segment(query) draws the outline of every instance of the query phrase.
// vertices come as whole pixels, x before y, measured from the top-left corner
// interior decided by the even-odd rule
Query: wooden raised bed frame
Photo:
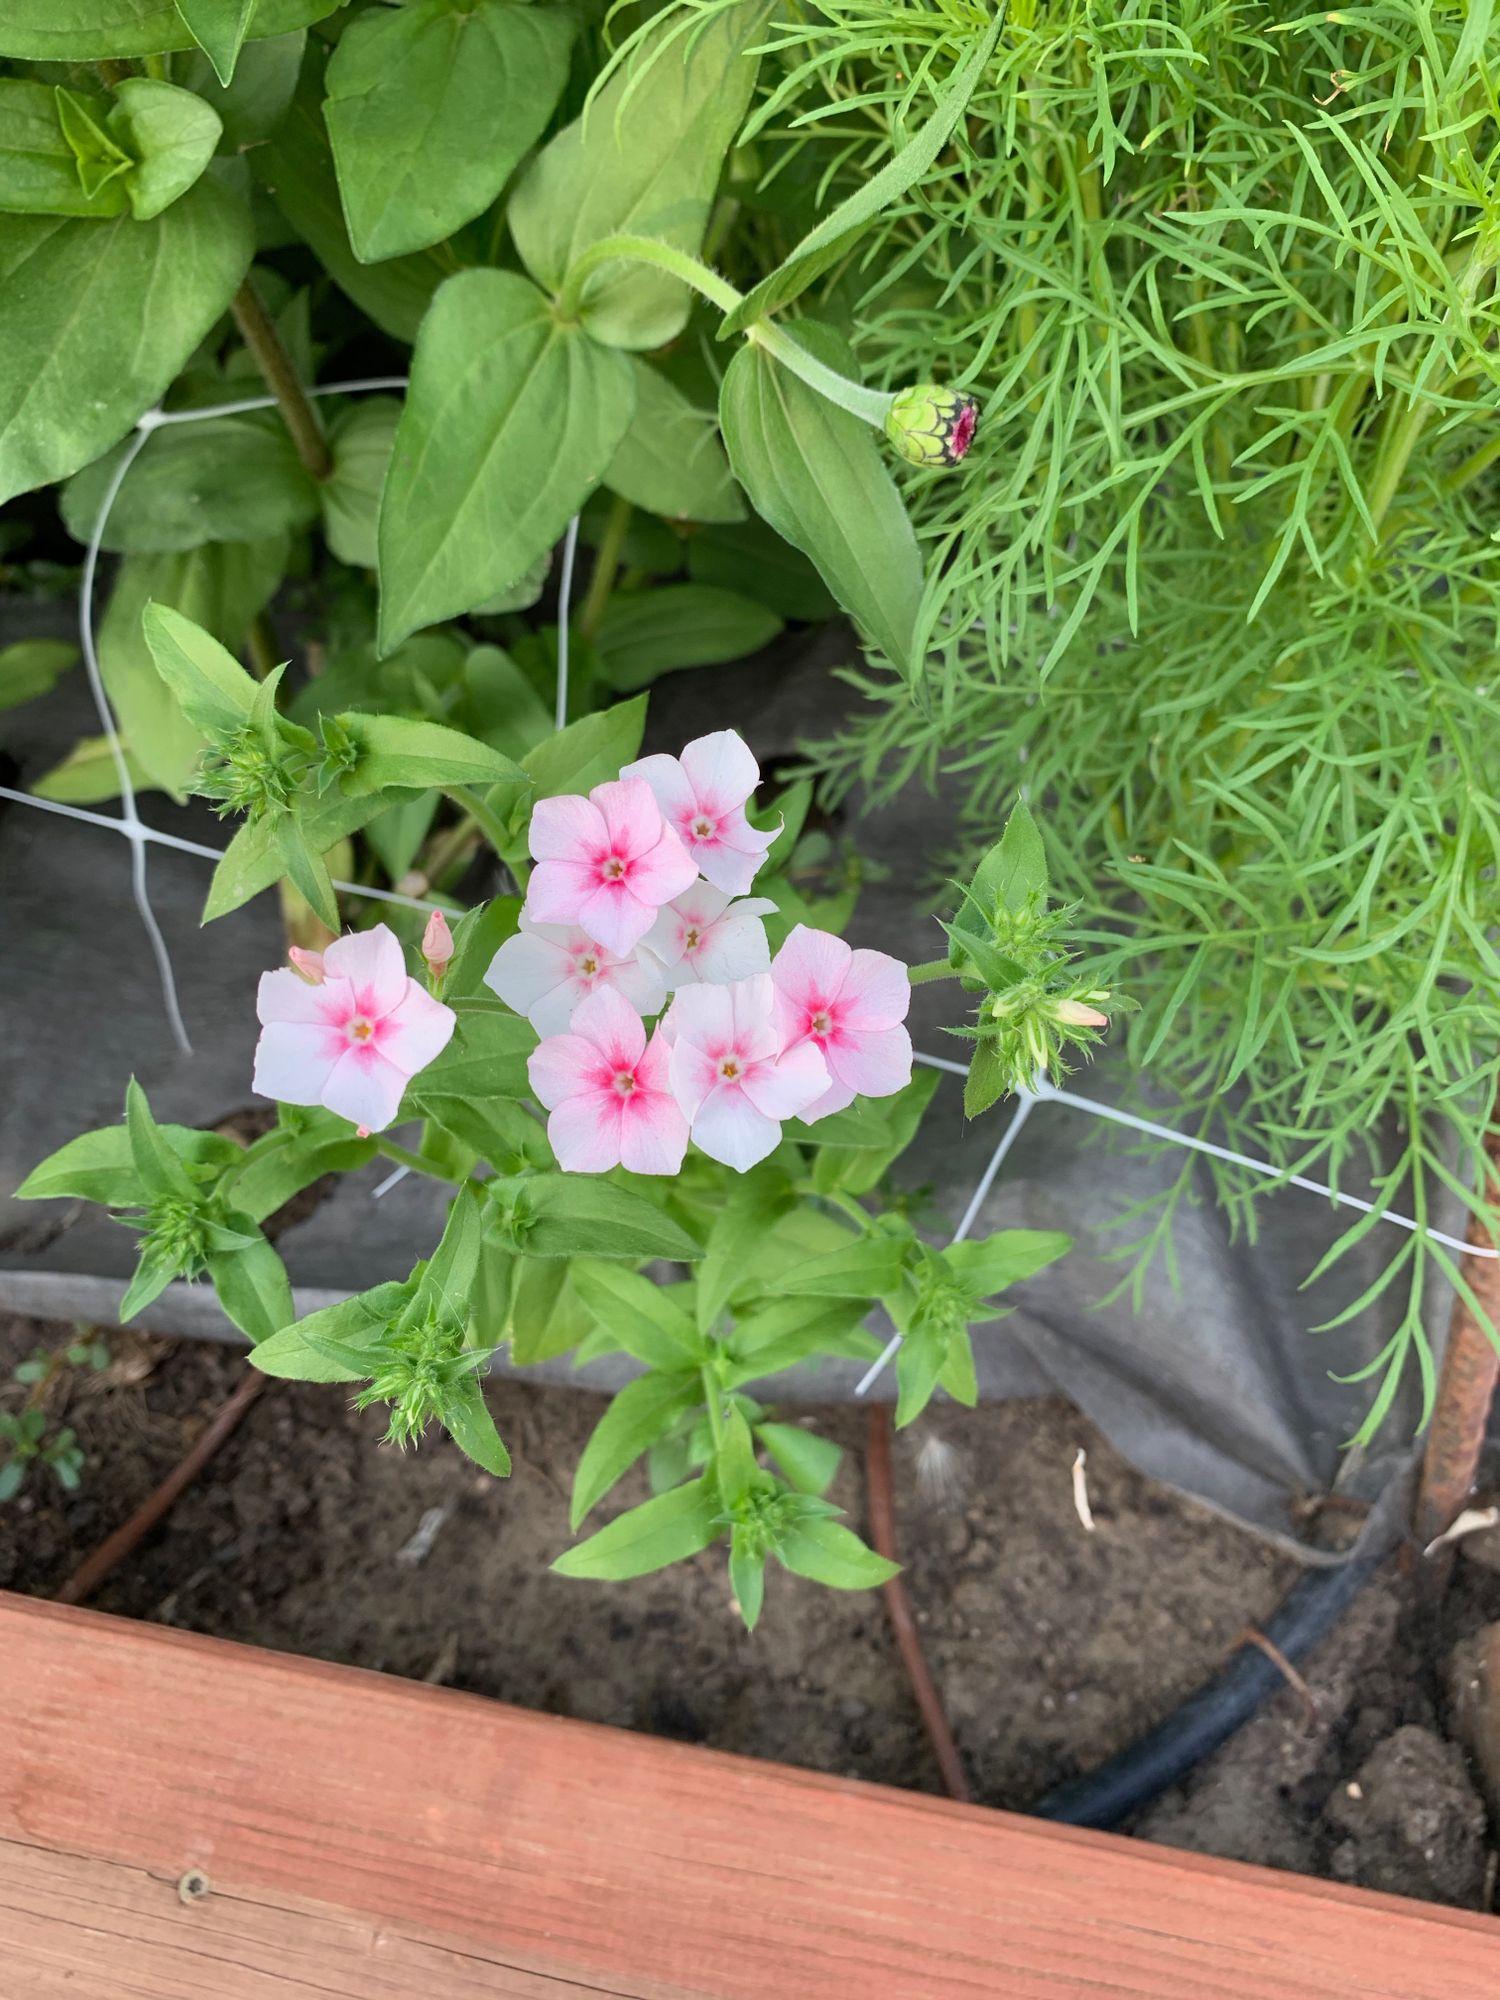
[[[0,1995],[16,2000],[616,2000],[1064,2000],[1467,2000],[1500,1992],[1500,1924],[1494,1920],[518,1710],[480,1698],[0,1594]]]

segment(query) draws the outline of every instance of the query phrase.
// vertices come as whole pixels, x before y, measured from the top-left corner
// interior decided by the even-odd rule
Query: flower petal
[[[292,970],[281,969],[262,974],[257,989],[257,1015],[262,1024],[277,1022],[340,1026],[356,1011],[352,990],[346,979],[311,986]]]
[[[709,840],[689,840],[687,844],[690,855],[707,880],[730,896],[743,896],[748,892],[764,858],[764,851],[743,852],[717,835]],[[766,846],[770,845],[775,835],[767,835]]]
[[[573,1015],[572,1035],[583,1038],[594,1046],[611,1070],[634,1069],[646,1049],[646,1036],[641,1019],[621,994],[607,986],[600,986],[580,1002]]]
[[[887,1027],[903,1021],[909,1012],[911,989],[907,967],[899,960],[883,952],[860,947],[853,952],[839,995],[841,1023],[852,1029]]]
[[[558,859],[540,862],[532,872],[528,886],[525,907],[526,915],[537,925],[569,927],[579,921],[580,913],[599,886],[598,867],[584,862]]]
[[[622,1099],[614,1092],[595,1092],[567,1099],[551,1112],[548,1122],[548,1136],[560,1168],[565,1172],[602,1173],[621,1162]]]
[[[562,1032],[570,1018],[576,995],[569,990],[573,955],[570,940],[583,938],[582,932],[549,927],[546,933],[523,918],[524,929],[501,944],[484,976],[484,982],[508,1007],[530,1019],[540,1034]],[[559,1022],[555,1018],[560,1009],[564,1018]]]
[[[654,906],[639,899],[625,881],[596,881],[574,914],[590,936],[619,957],[629,956],[653,924],[655,913]],[[537,880],[533,874],[532,888]]]
[[[623,1103],[620,1121],[620,1157],[622,1165],[631,1172],[654,1175],[672,1175],[680,1172],[689,1136],[688,1121],[669,1092],[645,1089]]]
[[[377,1025],[377,1044],[380,1055],[410,1077],[431,1064],[448,1044],[456,1028],[456,1016],[453,1010],[427,993],[415,980],[409,980],[407,994],[400,1004]]]
[[[608,851],[608,834],[602,814],[593,799],[574,794],[538,800],[532,811],[529,833],[530,852],[536,861],[568,861],[586,863],[597,860]]]
[[[628,883],[631,893],[653,908],[669,902],[691,889],[698,879],[698,866],[672,829],[662,823],[657,841],[649,848],[636,854],[630,863]]]
[[[326,1108],[373,1132],[382,1130],[396,1120],[407,1081],[406,1074],[369,1045],[349,1047],[334,1068],[325,1085],[321,1101]]]
[[[804,1123],[813,1124],[822,1118],[847,1108],[854,1100],[856,1094],[853,1089],[835,1080],[826,1093],[800,1114]]]
[[[902,1025],[834,1035],[825,1045],[824,1052],[832,1077],[860,1096],[882,1097],[894,1094],[911,1080],[912,1046],[909,1034]]]
[[[389,927],[381,923],[364,932],[342,935],[326,947],[323,955],[326,975],[350,981],[357,1011],[376,1020],[400,1004],[405,992],[408,977],[404,949]]]
[[[605,966],[600,982],[616,989],[640,1016],[650,1016],[658,1013],[665,1003],[667,995],[667,984],[660,967],[654,958],[643,957],[639,950],[635,956]]]
[[[671,1092],[687,1118],[693,1118],[706,1098],[719,1086],[718,1066],[714,1057],[694,1042],[680,1038],[671,1042],[669,1052],[669,1068]]]
[[[260,1095],[287,1103],[308,1105],[320,1103],[327,1080],[348,1046],[342,1033],[313,1023],[274,1021],[266,1025],[256,1045],[252,1087]]]
[[[730,988],[701,984],[684,987],[675,997],[669,1018],[677,1041],[690,1043],[714,1053],[720,1053],[732,1044],[735,1034],[735,1014]]]
[[[684,748],[680,761],[700,806],[715,818],[745,804],[760,782],[759,764],[736,731],[725,729],[695,739]]]
[[[595,1044],[574,1033],[551,1036],[539,1043],[528,1059],[528,1073],[532,1090],[545,1108],[552,1109],[570,1098],[606,1088],[609,1080],[608,1068]]]
[[[800,924],[794,927],[773,961],[771,971],[777,987],[798,1007],[813,1009],[825,1005],[837,995],[854,954],[842,938]]]
[[[608,836],[607,852],[634,858],[650,852],[657,844],[663,828],[663,816],[650,785],[640,778],[621,778],[595,786],[590,798],[601,814]]]
[[[775,1017],[775,988],[768,973],[741,980],[723,989],[731,996],[736,1046],[747,1061],[772,1059],[779,1051],[781,1044]]]
[[[775,1061],[755,1063],[746,1073],[742,1088],[754,1107],[768,1118],[782,1120],[801,1115],[827,1091],[832,1080],[823,1056],[815,1044],[810,1041],[802,1043]]]
[[[620,772],[620,781],[641,780],[649,785],[662,816],[673,824],[692,815],[696,802],[692,787],[678,759],[658,753],[628,764]]]
[[[682,967],[682,976],[690,980],[721,984],[770,973],[770,952],[765,927],[757,911],[759,907],[773,908],[762,899],[751,899],[756,907],[731,905],[729,913],[708,929],[696,951],[687,956]]]
[[[691,1126],[692,1139],[704,1153],[739,1172],[744,1173],[774,1152],[781,1139],[781,1126],[757,1110],[739,1086],[721,1086],[711,1091],[699,1106]]]

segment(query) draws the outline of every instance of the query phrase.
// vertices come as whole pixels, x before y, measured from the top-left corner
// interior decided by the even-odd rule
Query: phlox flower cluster
[[[755,758],[734,730],[697,738],[676,758],[658,754],[631,764],[587,796],[543,800],[532,813],[531,850],[536,862],[517,934],[502,945],[486,976],[494,992],[534,1024],[542,1038],[528,1065],[533,1089],[549,1113],[548,1136],[563,1171],[594,1173],[617,1166],[656,1176],[679,1172],[690,1140],[713,1159],[744,1172],[775,1150],[785,1119],[817,1120],[863,1096],[892,1095],[910,1079],[912,1046],[903,1024],[911,995],[905,966],[884,953],[852,949],[838,937],[798,924],[772,958],[763,920],[776,905],[747,894],[775,836],[751,826],[745,810],[760,780]]]

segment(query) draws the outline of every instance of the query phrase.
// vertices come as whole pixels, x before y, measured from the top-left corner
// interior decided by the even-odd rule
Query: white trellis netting
[[[149,412],[140,419],[110,483],[85,557],[79,619],[80,635],[91,694],[117,770],[122,811],[117,817],[0,786],[1,798],[116,833],[131,843],[131,890],[153,954],[168,1023],[177,1046],[187,1055],[191,1046],[180,1007],[170,953],[150,901],[146,855],[153,844],[217,862],[221,849],[151,827],[141,819],[123,745],[99,667],[94,634],[94,588],[102,542],[111,510],[132,464],[154,430],[164,426],[275,408],[275,398],[259,396],[192,410]],[[1492,1257],[1500,1254],[1312,1177],[1286,1172],[1269,1162],[1176,1130],[1093,1097],[1049,1084],[1044,1078],[1037,1089],[1020,1097],[971,1192],[952,1239],[961,1240],[973,1229],[1015,1143],[1038,1106],[1057,1105],[1132,1130],[1152,1140],[1229,1162],[1278,1186],[1298,1188],[1471,1256]],[[576,518],[570,525],[562,547],[560,570],[557,721],[565,720],[568,692],[568,621],[578,530]],[[384,377],[321,385],[308,392],[317,397],[405,389],[405,377]],[[424,911],[437,907],[432,901],[340,881],[334,885],[344,893]],[[854,1387],[854,1394],[865,1395],[886,1369],[900,1343],[897,1335]],[[919,1054],[919,1062],[962,1077],[967,1065],[939,1056]],[[398,1167],[372,1191],[378,1198],[393,1189],[409,1170]]]

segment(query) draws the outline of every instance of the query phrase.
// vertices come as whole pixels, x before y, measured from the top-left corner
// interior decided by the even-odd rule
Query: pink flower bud
[[[287,953],[295,972],[307,983],[314,986],[323,985],[326,975],[323,953],[292,946]]]
[[[446,918],[441,910],[435,910],[430,917],[423,935],[422,952],[433,981],[441,980],[453,956],[454,942]]]
[[[1054,1019],[1064,1025],[1100,1028],[1108,1026],[1108,1016],[1076,1000],[1058,1000],[1052,1009]]]

